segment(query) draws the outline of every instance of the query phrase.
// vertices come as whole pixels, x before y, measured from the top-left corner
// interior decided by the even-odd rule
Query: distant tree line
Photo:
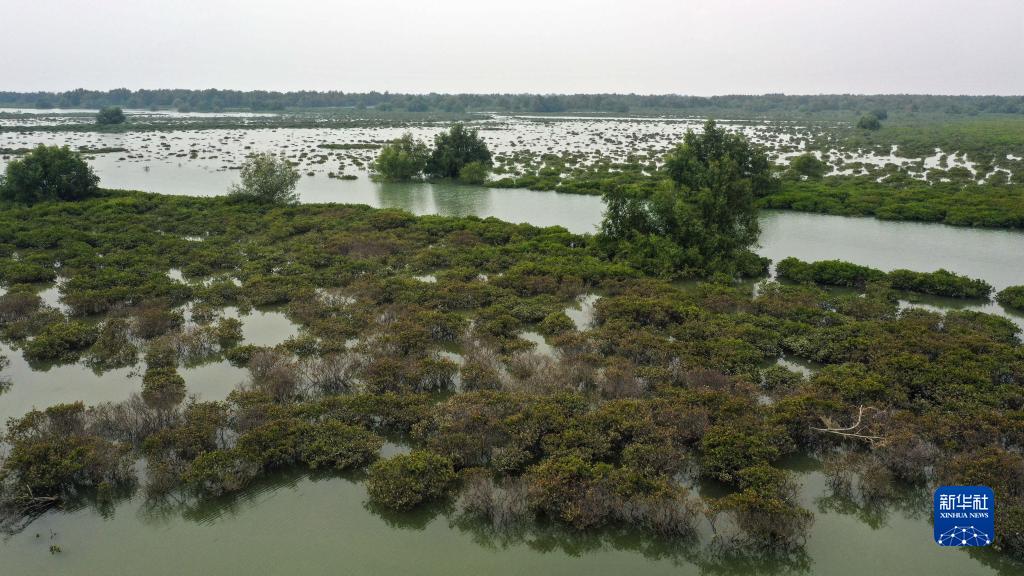
[[[159,108],[204,111],[239,109],[272,111],[290,108],[369,108],[418,112],[437,111],[450,112],[485,111],[551,113],[570,112],[595,112],[618,113],[666,110],[693,111],[729,111],[748,114],[801,113],[811,114],[852,112],[873,113],[883,121],[878,111],[967,115],[982,113],[1024,114],[1024,96],[866,95],[787,95],[783,94],[710,96],[614,94],[403,94],[384,92],[348,93],[340,91],[301,91],[293,92],[165,89],[155,90],[133,90],[120,88],[107,91],[78,89],[62,92],[0,92],[0,105],[39,108],[101,108],[111,106],[140,109]]]

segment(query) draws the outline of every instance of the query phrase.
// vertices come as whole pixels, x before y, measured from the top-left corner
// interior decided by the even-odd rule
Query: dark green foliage
[[[123,124],[126,120],[126,117],[121,108],[114,106],[101,108],[96,117],[96,124],[102,126]]]
[[[148,406],[157,410],[166,411],[181,403],[185,399],[186,385],[184,380],[173,367],[151,367],[146,370],[143,379],[142,397]]]
[[[687,132],[682,143],[676,146],[665,158],[665,171],[681,190],[696,194],[704,190],[710,190],[731,208],[746,206],[749,201],[748,196],[760,197],[768,195],[778,190],[779,183],[772,173],[771,164],[764,149],[752,143],[741,134],[731,133],[720,127],[712,120],[707,120],[701,133]],[[742,226],[747,211],[740,210],[736,217]]]
[[[1005,307],[1017,310],[1024,310],[1024,286],[1011,286],[1002,290],[997,294],[996,298],[999,303]]]
[[[881,129],[881,122],[879,117],[872,113],[868,113],[861,116],[858,120],[856,125],[859,129],[875,131]]]
[[[259,465],[248,459],[241,452],[234,450],[217,450],[200,454],[189,465],[187,469],[181,476],[181,481],[195,491],[203,494],[216,495],[233,492],[243,489],[258,475]]]
[[[905,290],[934,295],[958,298],[983,298],[987,300],[993,289],[985,280],[973,279],[941,269],[931,273],[914,272],[907,270],[894,270],[888,273],[887,277],[893,288],[899,290]]]
[[[414,451],[408,454],[402,454],[377,462],[370,468],[367,483],[368,494],[373,502],[394,510],[409,510],[423,502],[437,499],[447,494],[456,476],[451,461],[441,456],[425,451]]]
[[[674,182],[675,187],[664,187],[646,199],[619,189],[611,189],[603,195],[607,206],[598,241],[611,257],[628,262],[650,274],[673,276],[706,275],[717,271],[739,274],[765,267],[747,254],[759,235],[755,197],[768,194],[778,186],[764,152],[740,135],[727,133],[710,120],[699,135],[689,131],[683,141],[666,157],[666,170]],[[746,259],[755,264],[739,265]]]
[[[243,165],[240,172],[241,183],[232,185],[229,191],[230,195],[239,198],[267,204],[292,204],[297,203],[298,199],[295,188],[300,177],[299,173],[284,159],[280,159],[272,153],[262,153],[251,156]]]
[[[132,336],[132,330],[128,321],[121,317],[114,317],[105,322],[100,329],[97,339],[90,351],[89,365],[95,369],[103,370],[130,366],[136,363],[138,356],[138,350]]]
[[[4,369],[6,369],[9,364],[9,360],[5,355],[0,355],[0,396],[9,389],[11,385],[11,380],[7,376],[3,374]]]
[[[488,171],[488,165],[480,161],[472,161],[463,166],[459,172],[459,181],[466,184],[481,185],[487,183]]]
[[[874,216],[881,219],[938,222],[958,226],[1001,227],[1024,228],[1024,189],[1018,186],[1001,186],[936,182],[902,181],[880,184],[872,178],[832,176],[822,180],[806,181],[786,180],[781,192],[760,200],[762,207],[855,216]]]
[[[793,176],[798,177],[805,177],[809,179],[821,179],[829,170],[828,164],[820,159],[814,153],[805,153],[791,159],[788,172]]]
[[[550,314],[544,318],[539,327],[542,334],[547,335],[555,335],[568,331],[575,330],[576,326],[572,319],[567,316],[564,311],[559,310]]]
[[[491,165],[491,154],[486,144],[478,135],[478,130],[467,128],[464,124],[456,123],[447,132],[443,132],[435,137],[433,150],[426,166],[426,171],[434,177],[445,178],[458,178],[464,167],[475,162],[485,167]]]
[[[42,265],[29,262],[10,260],[2,260],[0,263],[0,282],[9,285],[25,283],[35,283],[52,282],[56,277],[56,273],[52,267]]]
[[[607,259],[586,236],[487,219],[438,217],[344,205],[267,206],[221,198],[194,198],[118,193],[77,203],[57,203],[0,210],[0,254],[61,271],[62,297],[76,309],[99,311],[97,343],[77,353],[106,357],[127,339],[145,347],[149,381],[179,382],[173,372],[181,361],[219,359],[222,352],[250,369],[250,382],[223,402],[184,401],[156,411],[140,397],[86,411],[79,444],[90,447],[100,438],[103,448],[59,461],[105,453],[108,445],[140,447],[146,463],[147,494],[160,495],[185,487],[204,495],[237,491],[270,471],[312,466],[324,471],[358,468],[375,458],[381,434],[428,454],[430,475],[390,463],[377,487],[401,506],[450,491],[455,470],[465,477],[465,508],[492,522],[539,517],[574,526],[647,531],[676,537],[690,535],[700,502],[678,486],[680,474],[726,480],[724,498],[701,497],[719,537],[761,550],[797,550],[808,527],[808,513],[796,504],[793,478],[774,468],[789,454],[859,453],[871,494],[895,494],[903,484],[994,482],[987,469],[997,470],[1004,494],[1023,482],[1018,463],[1024,436],[1019,417],[1024,364],[1017,327],[1006,319],[977,312],[898,309],[895,293],[869,270],[851,267],[790,262],[786,265],[809,278],[850,284],[866,280],[863,294],[826,290],[812,284],[763,282],[755,290],[720,275],[707,282],[675,284]],[[59,336],[69,319],[42,304],[29,286],[9,286],[0,300],[0,334],[14,349]],[[280,302],[301,333],[278,348],[237,346],[238,324],[218,318],[221,305],[245,307],[254,300]],[[599,294],[592,326],[577,332],[563,312],[582,294]],[[999,538],[1009,552],[1022,509],[1006,498]],[[863,407],[859,433],[886,439],[876,443],[841,437],[820,429],[853,425]],[[520,335],[526,330],[546,332],[554,355],[536,354]],[[782,356],[809,368],[807,377],[773,365]],[[462,354],[462,388],[455,387],[456,365],[444,351]],[[185,324],[175,308],[189,301],[192,322]],[[189,285],[166,278],[170,268],[183,270]],[[4,495],[18,476],[5,465]],[[1001,454],[989,462],[986,450],[996,446]],[[354,392],[364,385],[386,393]],[[436,283],[411,278],[432,273]]]
[[[375,459],[382,444],[382,439],[362,428],[333,420],[315,422],[289,417],[287,412],[277,412],[277,418],[244,432],[233,448],[201,452],[187,465],[181,477],[182,481],[196,491],[208,494],[219,494],[241,490],[262,471],[303,464],[312,469],[325,468],[341,470],[364,466]],[[254,417],[261,412],[266,417],[276,413],[263,397],[256,396],[252,404],[242,407],[240,416]],[[172,447],[186,438],[167,438]],[[157,450],[155,443],[149,451]]]
[[[717,525],[721,522],[719,515],[730,516],[737,533],[729,533],[724,526],[716,536],[721,539],[732,538],[727,545],[773,553],[796,549],[803,543],[813,522],[813,515],[796,503],[797,486],[787,472],[762,464],[739,470],[737,476],[740,490],[717,500],[711,506],[712,520]]]
[[[5,176],[0,182],[0,200],[26,204],[49,201],[77,201],[96,195],[98,191],[98,178],[79,153],[72,151],[68,146],[63,147],[39,145],[23,157],[12,161],[7,165]]]
[[[364,466],[376,458],[382,444],[382,439],[360,427],[329,421],[311,428],[304,439],[299,458],[311,468],[330,468],[341,470]]]
[[[7,424],[7,432],[2,439],[11,447],[0,475],[0,480],[12,485],[14,493],[4,494],[10,500],[1,504],[30,507],[39,505],[39,499],[51,499],[50,503],[58,503],[84,489],[98,487],[104,484],[117,485],[127,483],[133,478],[130,466],[132,460],[128,450],[91,433],[88,429],[84,406],[80,403],[55,405],[43,411],[35,410],[18,419],[11,419]]]
[[[412,133],[405,133],[402,137],[384,146],[372,165],[373,171],[383,179],[390,181],[407,181],[420,177],[425,169],[431,153],[426,144],[413,138]]]
[[[786,448],[787,437],[781,430],[765,427],[755,422],[734,421],[710,428],[701,440],[702,462],[702,473],[706,476],[728,482],[735,482],[737,472],[746,467],[770,463],[783,454]]]
[[[76,361],[82,353],[92,345],[98,338],[98,330],[93,326],[81,321],[61,321],[48,325],[37,335],[25,344],[24,353],[27,359],[34,362],[53,362],[68,363]]]
[[[779,278],[799,282],[814,282],[828,285],[854,287],[862,287],[869,282],[885,279],[885,272],[839,260],[822,261],[811,263],[804,262],[792,257],[780,261],[777,265],[776,272]]]
[[[995,546],[1017,558],[1024,559],[1024,484],[1019,481],[1024,472],[1024,457],[1019,452],[1011,451],[995,446],[989,446],[980,449],[973,453],[959,455],[948,462],[942,471],[942,480],[944,484],[957,485],[982,485],[992,488],[999,508],[995,516]]]
[[[958,275],[942,269],[928,273],[899,269],[887,273],[872,268],[838,260],[821,261],[809,263],[790,257],[779,262],[777,266],[777,277],[796,282],[812,282],[826,285],[850,287],[862,287],[872,282],[885,282],[893,289],[954,298],[988,298],[993,289],[987,282]]]
[[[613,523],[628,523],[668,536],[692,536],[697,508],[688,499],[687,492],[664,477],[653,477],[629,468],[617,468],[605,463],[592,463],[576,454],[550,458],[528,471],[528,501],[531,508],[544,515],[580,529],[594,528]]]

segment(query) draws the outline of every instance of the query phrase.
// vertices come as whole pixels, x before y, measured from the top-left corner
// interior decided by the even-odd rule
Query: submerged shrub
[[[522,478],[512,478],[498,484],[487,471],[480,470],[469,474],[464,483],[464,487],[459,498],[458,505],[462,514],[487,521],[495,531],[505,531],[513,528],[532,518],[533,514],[529,508],[527,494],[527,482]]]
[[[999,303],[1005,307],[1020,310],[1024,310],[1024,286],[1011,286],[1002,290],[998,293],[996,298]]]
[[[929,273],[917,272],[901,269],[894,270],[887,275],[893,289],[912,291],[927,294],[957,298],[988,298],[994,288],[983,280],[965,277],[942,269]]]
[[[200,454],[188,467],[187,471],[182,475],[182,482],[194,491],[215,496],[240,490],[245,487],[258,475],[259,465],[248,459],[240,452],[236,450],[218,450]]]
[[[780,261],[777,266],[777,277],[796,282],[812,282],[829,285],[852,287],[864,287],[868,282],[885,279],[885,273],[879,270],[838,260],[821,261],[810,263],[804,262],[792,257]]]
[[[133,480],[128,449],[91,434],[88,429],[84,406],[81,402],[73,404],[58,404],[43,411],[33,410],[21,418],[11,420],[3,440],[10,445],[10,452],[3,464],[2,474],[6,481],[12,483],[16,491],[15,500],[23,499],[25,505],[38,505],[41,498],[49,498],[54,504],[86,488],[95,488],[104,484],[121,485]]]
[[[368,494],[373,502],[394,510],[409,510],[423,502],[437,499],[447,494],[450,487],[456,476],[451,460],[433,453],[420,450],[379,461],[370,468],[367,483]]]
[[[811,512],[795,503],[797,487],[788,473],[765,465],[759,465],[741,470],[737,474],[740,490],[717,500],[711,506],[712,519],[716,529],[716,538],[725,545],[752,549],[770,553],[787,551],[801,546],[805,540],[814,519]],[[728,517],[733,526],[722,526],[722,516]]]
[[[349,425],[334,421],[329,421],[313,425],[305,432],[299,451],[299,459],[311,468],[330,468],[341,470],[364,466],[374,460],[383,444],[383,440],[378,436],[360,427]]]
[[[569,524],[578,529],[587,529],[614,523],[633,525],[662,535],[689,536],[693,534],[698,507],[688,497],[686,491],[665,477],[646,474],[627,467],[617,468],[604,462],[590,462],[577,454],[548,458],[530,469],[527,475],[529,486],[528,497],[531,508],[553,519]]]
[[[180,311],[172,309],[166,300],[148,300],[139,304],[132,312],[134,334],[139,338],[148,340],[162,335],[181,326],[185,321]]]
[[[0,355],[0,395],[7,391],[11,386],[12,382],[9,377],[2,373],[5,368],[9,365],[9,361],[7,357],[1,354]]]
[[[563,311],[559,310],[550,314],[545,317],[539,326],[540,333],[548,336],[560,334],[568,331],[575,330],[576,326],[572,319]]]
[[[131,337],[131,329],[127,320],[120,317],[114,317],[105,322],[100,330],[96,341],[91,350],[88,362],[91,367],[97,370],[110,369],[129,366],[137,363],[138,351],[134,342]]]
[[[739,470],[755,465],[771,462],[778,458],[783,452],[781,445],[788,440],[781,430],[749,422],[738,422],[734,421],[713,426],[709,428],[701,440],[702,468],[703,475],[727,482],[737,482],[736,474]]]
[[[98,329],[81,321],[59,321],[48,325],[36,336],[25,344],[24,352],[27,359],[34,362],[50,361],[67,363],[76,361],[82,352],[91,346],[96,340],[98,336]]]
[[[148,406],[159,411],[166,411],[181,403],[185,399],[186,385],[184,380],[173,367],[151,367],[146,370],[143,379],[143,386],[142,397]]]
[[[0,296],[0,326],[21,320],[38,310],[42,303],[42,299],[34,293],[25,291],[12,291]]]

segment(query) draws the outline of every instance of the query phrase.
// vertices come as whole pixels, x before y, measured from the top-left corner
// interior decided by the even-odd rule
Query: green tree
[[[96,117],[96,123],[99,125],[116,125],[126,122],[126,117],[121,108],[117,107],[105,107],[99,111]]]
[[[820,179],[825,175],[828,170],[828,164],[820,159],[812,153],[806,153],[795,157],[790,161],[789,170],[789,175],[796,177],[805,177],[809,179]]]
[[[4,176],[0,181],[0,199],[7,201],[30,204],[43,201],[72,201],[84,199],[97,193],[99,179],[81,156],[67,147],[47,146],[40,145],[21,158],[11,161],[8,165]]]
[[[384,146],[372,166],[373,171],[382,179],[390,181],[407,181],[419,177],[425,169],[430,156],[430,152],[426,144],[413,138],[412,134],[407,132],[403,136]]]
[[[298,202],[298,197],[295,190],[300,174],[284,159],[280,159],[271,153],[258,153],[249,158],[243,165],[241,171],[241,183],[233,184],[229,189],[229,195],[249,199],[264,203],[281,204],[294,204]]]
[[[878,116],[872,113],[861,115],[857,123],[857,128],[867,130],[875,131],[881,129],[881,122]]]
[[[451,127],[449,131],[436,135],[434,143],[435,147],[427,164],[426,171],[433,176],[443,178],[458,178],[464,166],[473,162],[478,162],[485,166],[490,166],[492,162],[491,154],[486,144],[478,135],[478,131],[466,128],[464,124],[458,123]]]
[[[779,183],[764,152],[741,135],[728,133],[709,120],[701,134],[687,132],[683,142],[668,154],[664,168],[672,181],[646,198],[614,187],[604,194],[607,209],[597,241],[610,256],[623,259],[650,273],[673,276],[699,275],[718,271],[756,275],[765,264],[749,251],[759,236],[758,213],[755,199],[778,189]]]

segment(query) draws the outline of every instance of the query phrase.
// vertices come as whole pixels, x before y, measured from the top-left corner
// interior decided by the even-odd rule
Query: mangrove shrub
[[[98,178],[80,154],[67,147],[49,146],[39,145],[20,159],[12,160],[8,165],[4,176],[0,181],[0,200],[28,204],[46,201],[71,201],[82,200],[98,193]]]

